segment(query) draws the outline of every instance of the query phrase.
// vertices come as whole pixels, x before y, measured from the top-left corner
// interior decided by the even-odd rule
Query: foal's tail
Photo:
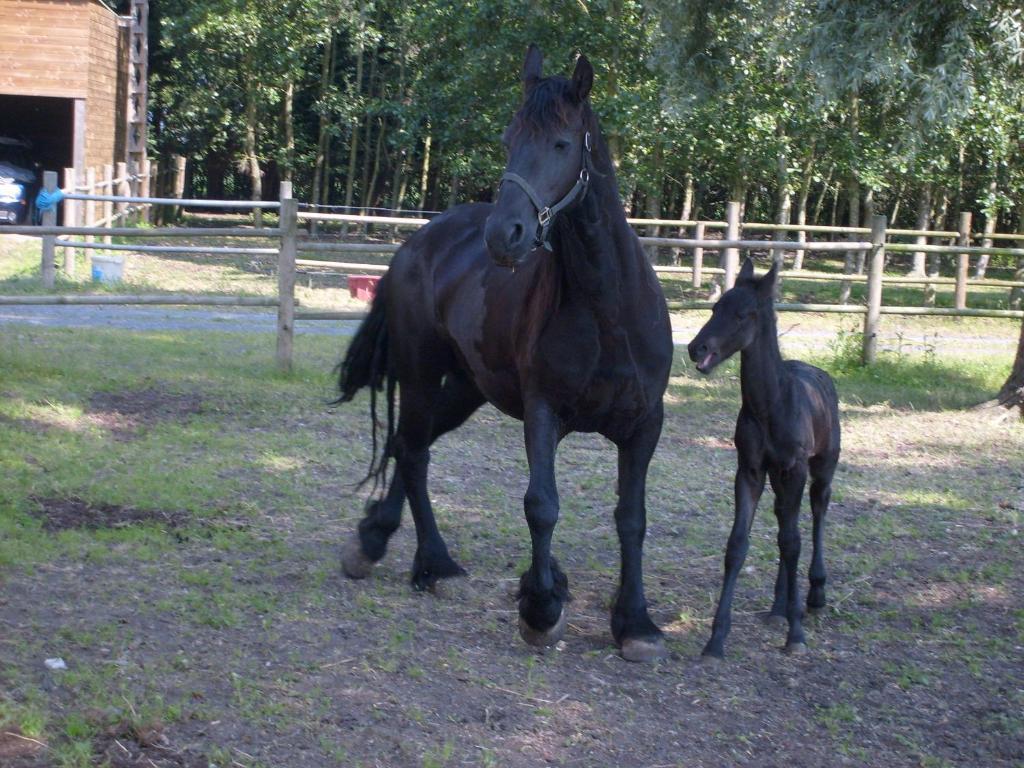
[[[372,426],[372,455],[367,475],[360,481],[359,487],[372,480],[374,491],[386,484],[386,472],[395,430],[395,378],[389,366],[387,312],[388,273],[378,283],[370,311],[359,327],[339,367],[339,396],[335,403],[344,403],[353,399],[358,391],[366,387],[370,388],[370,410]],[[387,405],[386,424],[382,425],[377,418],[377,395],[386,385]],[[382,427],[384,431],[383,441],[379,439],[378,432]]]

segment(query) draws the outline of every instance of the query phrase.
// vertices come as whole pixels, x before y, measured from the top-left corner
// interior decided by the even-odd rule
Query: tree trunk
[[[869,225],[874,215],[875,208],[874,201],[874,190],[870,187],[864,197],[863,206],[863,216],[861,220],[864,224]],[[866,263],[866,251],[857,251],[856,266],[856,274],[863,275],[865,271]]]
[[[311,201],[315,204],[321,203],[321,196],[325,178],[324,174],[329,138],[329,123],[326,105],[331,84],[330,77],[331,70],[330,65],[334,43],[334,37],[333,32],[325,44],[321,60],[320,104],[318,124],[318,139],[312,184]]]
[[[824,202],[828,194],[835,169],[835,164],[831,163],[822,184],[822,190],[816,202],[814,210],[810,220],[813,225],[818,225],[820,221],[820,217]]]
[[[366,206],[370,203],[369,199],[370,193],[369,185],[371,164],[372,160],[370,151],[373,128],[375,121],[367,108],[364,118],[363,155],[360,194],[362,208],[364,215]],[[373,100],[375,90],[378,86],[377,81],[379,50],[379,43],[374,46],[370,62],[370,70],[367,83],[367,93],[369,100]]]
[[[792,193],[788,168],[788,159],[785,152],[780,152],[777,157],[777,193],[775,223],[779,225],[789,225],[791,216]],[[785,251],[781,247],[772,250],[772,259],[778,273],[781,273],[784,266]],[[783,240],[788,240],[790,232],[780,230],[773,233],[772,239]],[[781,279],[777,278],[775,282],[775,296],[777,300],[781,294]]]
[[[919,194],[915,226],[916,230],[928,230],[929,216],[931,208],[932,185],[929,183],[922,186]],[[921,251],[913,253],[913,262],[910,275],[925,275],[926,253]],[[922,245],[927,244],[927,237],[919,234],[915,239],[915,244]]]
[[[802,168],[801,186],[797,201],[797,214],[796,221],[798,226],[806,226],[807,218],[807,207],[812,181],[812,173],[815,145],[813,139]],[[803,269],[804,251],[798,250],[794,257],[794,270]],[[807,234],[803,229],[797,231],[797,241],[804,244],[807,240]]]
[[[284,134],[284,147],[285,151],[284,166],[281,178],[289,182],[293,181],[295,147],[293,109],[294,97],[294,83],[290,78],[285,86],[282,108],[282,115]]]
[[[846,183],[846,192],[848,211],[848,226],[854,228],[860,227],[860,184],[855,176],[851,176]],[[845,251],[843,274],[852,274],[854,271],[862,252],[856,251]],[[841,282],[839,304],[849,304],[852,283],[848,281]],[[858,236],[850,234],[851,238]]]
[[[262,186],[261,171],[258,157],[256,153],[257,139],[257,111],[255,83],[250,77],[247,81],[246,94],[244,148],[248,173],[251,181],[251,200],[255,202],[262,200]],[[262,227],[262,210],[254,207],[253,212],[254,223],[257,228]],[[247,64],[246,71],[251,71]]]
[[[986,212],[982,243],[982,247],[992,247],[993,240],[991,236],[995,233],[999,210],[994,204],[995,196],[997,189],[997,180],[994,176],[990,180],[988,186],[990,208]],[[990,254],[980,254],[976,264],[975,277],[979,279],[984,279],[990,259]]]
[[[419,205],[422,211],[427,209],[427,195],[430,166],[431,146],[432,138],[430,132],[429,122],[426,127],[427,132],[424,141],[423,159],[420,180]]]
[[[344,202],[345,212],[349,212],[353,202],[354,184],[359,145],[359,117],[353,116],[350,124],[349,153],[346,177]],[[354,82],[354,96],[358,97],[362,92],[362,86],[364,67],[364,55],[365,5],[361,3],[357,28],[356,61],[356,70]],[[347,225],[342,228],[343,233],[347,233],[348,229]]]
[[[997,397],[999,404],[1008,409],[1017,408],[1019,416],[1024,417],[1024,323],[1022,322],[1019,340],[1014,363],[1010,375],[1001,388]]]
[[[680,208],[679,218],[684,221],[690,220],[693,213],[694,194],[695,192],[693,173],[687,173],[685,178],[682,202]],[[683,237],[685,233],[685,227],[680,226],[679,236]]]
[[[1017,233],[1022,237],[1014,243],[1019,248],[1024,248],[1024,200],[1017,205]],[[1011,290],[1009,302],[1011,309],[1020,309],[1024,298],[1024,289],[1019,287],[1015,287]],[[1018,266],[1013,279],[1016,281],[1024,281],[1024,257],[1018,261]]]
[[[935,211],[932,217],[933,225],[938,229],[943,229],[950,200],[948,189],[942,186],[936,205]],[[940,274],[941,260],[941,255],[937,253],[928,253],[927,275],[936,277]],[[934,284],[925,284],[924,289],[924,303],[928,306],[935,306],[936,293]]]

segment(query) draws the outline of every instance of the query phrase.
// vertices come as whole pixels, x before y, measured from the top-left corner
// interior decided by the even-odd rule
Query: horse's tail
[[[374,491],[386,483],[386,470],[392,447],[395,419],[395,378],[389,364],[389,346],[387,320],[388,275],[386,273],[378,283],[369,314],[360,325],[339,367],[339,396],[334,403],[344,403],[353,399],[360,389],[369,387],[370,393],[370,409],[372,433],[372,452],[370,465],[367,474],[360,482],[360,487],[372,479]],[[382,425],[377,416],[377,396],[386,385],[387,404],[386,424]],[[377,435],[382,427],[384,431],[383,440]]]

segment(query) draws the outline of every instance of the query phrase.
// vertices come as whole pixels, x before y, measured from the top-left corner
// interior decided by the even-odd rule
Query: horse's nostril
[[[520,223],[516,223],[512,228],[509,239],[509,246],[515,246],[523,239],[523,227]]]

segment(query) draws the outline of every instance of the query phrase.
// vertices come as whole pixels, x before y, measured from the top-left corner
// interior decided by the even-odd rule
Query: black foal
[[[738,467],[735,479],[735,519],[726,549],[724,581],[710,639],[702,652],[705,657],[721,658],[731,622],[730,614],[736,580],[748,550],[750,526],[768,474],[774,492],[780,557],[770,621],[788,620],[787,652],[796,653],[806,650],[797,571],[800,552],[799,511],[808,474],[811,479],[810,498],[813,521],[813,547],[807,608],[810,613],[824,609],[826,575],[823,553],[824,518],[831,494],[831,483],[840,453],[840,428],[837,396],[832,379],[822,370],[797,360],[784,361],[779,350],[773,300],[776,271],[775,266],[761,279],[754,277],[753,264],[748,258],[741,269],[735,287],[725,293],[712,309],[712,316],[689,345],[688,352],[700,372],[708,373],[719,363],[740,350],[742,404],[735,431]]]

